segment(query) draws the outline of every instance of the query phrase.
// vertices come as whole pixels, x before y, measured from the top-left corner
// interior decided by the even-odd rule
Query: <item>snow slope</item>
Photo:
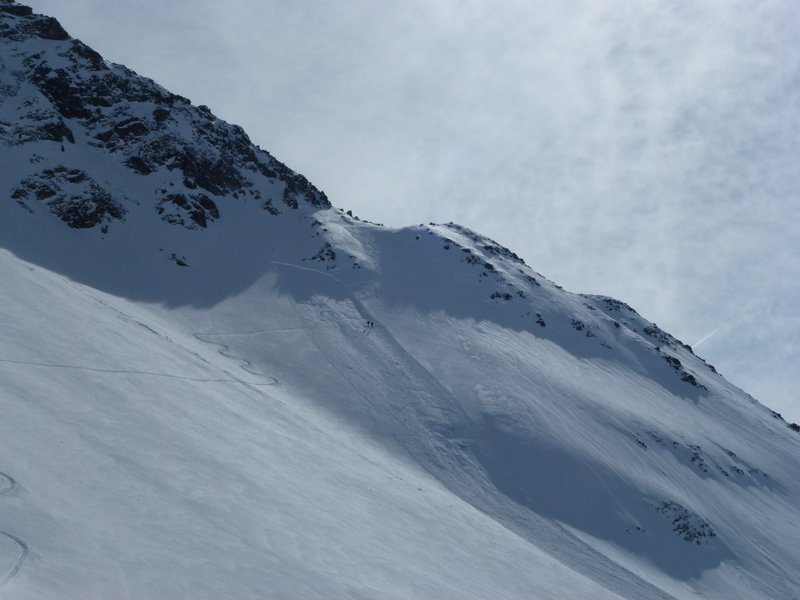
[[[250,142],[244,132],[118,65],[109,65],[50,20],[0,0],[0,577],[0,596],[12,598],[332,598],[794,598],[800,585],[800,471],[796,459],[800,438],[780,417],[731,385],[688,348],[618,300],[568,293],[538,274],[507,248],[455,224],[390,229],[335,210],[319,190]]]

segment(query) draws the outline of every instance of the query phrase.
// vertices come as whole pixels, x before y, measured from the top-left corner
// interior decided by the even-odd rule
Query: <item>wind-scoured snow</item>
[[[522,258],[488,238],[452,223],[395,228],[369,223],[331,206],[321,191],[250,142],[244,132],[73,41],[54,21],[5,0],[0,2],[0,513],[0,598],[794,598],[800,586],[800,436],[783,419],[731,384],[685,345],[616,299],[567,292],[527,266]]]

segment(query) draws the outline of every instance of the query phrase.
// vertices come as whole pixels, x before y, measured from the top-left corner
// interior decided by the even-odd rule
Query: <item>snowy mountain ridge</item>
[[[76,138],[90,148],[115,156],[124,167],[143,176],[162,170],[172,189],[153,189],[158,212],[164,220],[190,228],[205,228],[208,222],[219,217],[219,210],[208,195],[261,198],[260,187],[281,185],[281,203],[295,209],[301,200],[317,207],[329,207],[327,199],[304,179],[252,144],[242,129],[215,119],[206,106],[193,107],[187,99],[171,93],[119,65],[110,64],[78,40],[71,39],[55,19],[32,15],[29,8],[10,3],[2,8],[8,22],[4,23],[4,37],[14,44],[5,55],[2,84],[6,108],[13,111],[14,121],[2,123],[5,138],[13,145],[23,147],[36,140],[61,143],[65,154],[76,145]],[[40,169],[25,178],[12,195],[25,208],[38,199],[73,228],[97,227],[105,233],[112,222],[122,220],[130,208],[131,200],[112,193],[81,170]],[[82,210],[58,191],[69,183],[76,186],[87,202]],[[272,213],[280,212],[267,197],[261,207]],[[23,90],[22,82],[34,83],[33,94]],[[44,47],[37,46],[44,40],[51,42]]]
[[[2,324],[0,340],[0,568],[7,597],[226,597],[794,598],[798,589],[800,493],[797,429],[729,383],[685,345],[617,299],[566,292],[527,266],[519,256],[484,236],[452,223],[395,228],[372,224],[332,206],[322,191],[252,143],[244,132],[70,38],[57,21],[8,0],[0,0],[0,261]]]

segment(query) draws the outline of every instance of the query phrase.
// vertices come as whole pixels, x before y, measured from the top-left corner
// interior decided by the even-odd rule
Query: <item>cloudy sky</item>
[[[114,62],[121,62],[245,128],[253,140],[324,189],[335,204],[368,219],[392,225],[454,220],[490,236],[522,255],[535,269],[573,291],[607,294],[625,300],[647,317],[691,345],[725,375],[790,420],[800,421],[800,117],[800,4],[794,0],[572,0],[568,1],[374,0],[188,0],[169,2],[150,0],[29,0],[36,10],[57,16],[68,30]]]

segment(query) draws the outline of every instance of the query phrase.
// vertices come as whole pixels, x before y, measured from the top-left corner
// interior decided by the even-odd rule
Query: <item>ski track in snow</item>
[[[27,543],[18,537],[1,529],[0,534],[13,541],[19,549],[20,553],[14,565],[0,582],[0,585],[4,585],[16,576],[29,553],[29,548]],[[5,496],[13,492],[17,485],[16,480],[6,473],[0,472],[0,478],[4,480],[6,485],[0,491],[0,497]]]
[[[331,279],[337,283],[342,284],[342,281],[333,275],[329,273],[321,271],[317,269],[312,268],[290,263],[279,261],[272,261],[269,263],[278,266],[289,267],[297,270],[311,273]]]
[[[277,381],[273,383],[257,383],[245,382],[239,379],[234,378],[230,379],[216,378],[198,378],[173,374],[136,370],[109,369],[85,366],[34,362],[0,358],[0,363],[14,364],[45,368],[66,369],[81,370],[93,372],[116,374],[128,374],[170,378],[198,382],[229,383],[237,383],[251,385],[274,385]]]
[[[235,383],[247,386],[263,386],[276,385],[280,382],[274,377],[252,371],[250,362],[227,353],[230,348],[223,344],[209,340],[202,339],[203,336],[240,335],[263,333],[259,331],[254,332],[210,333],[196,332],[192,336],[202,342],[219,346],[223,349],[217,351],[224,356],[241,362],[241,367],[245,372],[271,381],[261,382],[250,382],[244,381],[232,374],[224,371],[231,378],[200,378],[167,373],[137,370],[109,369],[89,366],[46,363],[0,358],[0,362],[5,363],[47,368],[72,369],[103,373],[140,375],[167,378],[206,383]],[[90,297],[94,302],[115,313],[125,322],[139,326],[159,337],[165,339],[197,357],[207,364],[209,363],[198,354],[189,350],[150,326],[106,301],[99,298],[94,294],[65,277],[59,278],[75,290]]]
[[[208,332],[196,332],[192,334],[194,338],[201,342],[214,345],[219,346],[218,353],[225,357],[238,361],[242,370],[252,375],[266,379],[271,380],[266,382],[245,382],[236,378],[237,382],[247,385],[258,386],[264,386],[279,385],[278,379],[272,376],[262,374],[254,370],[252,363],[248,360],[237,356],[230,353],[230,347],[220,342],[204,339],[204,337],[230,336],[245,335],[252,335],[263,332],[254,331],[256,332],[218,332],[214,333]]]
[[[9,494],[15,489],[17,485],[16,481],[9,475],[0,471],[0,479],[4,479],[6,484],[0,491],[0,496],[4,496]]]

